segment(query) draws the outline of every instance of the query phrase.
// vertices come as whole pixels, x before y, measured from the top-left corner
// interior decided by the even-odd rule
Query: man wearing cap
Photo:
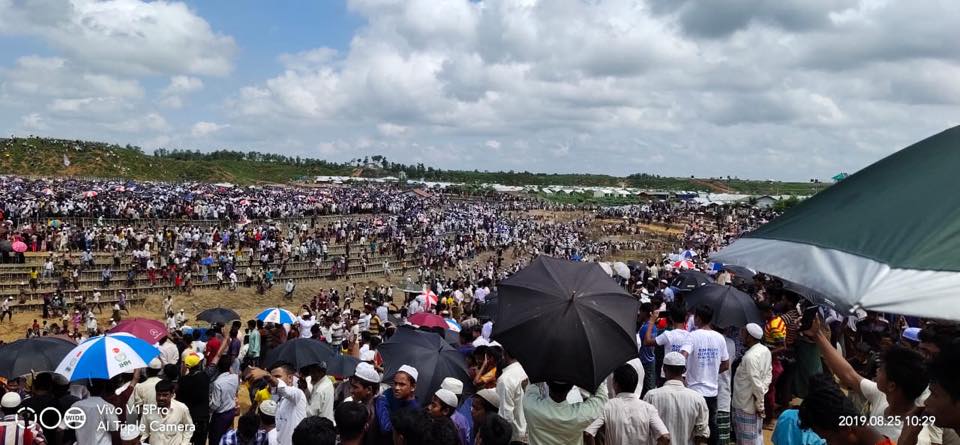
[[[309,366],[300,372],[308,377],[312,386],[306,411],[306,416],[318,416],[326,418],[335,424],[333,408],[334,402],[334,388],[330,378],[327,376],[326,371],[327,366],[325,362]]]
[[[163,366],[159,357],[150,360],[146,373],[147,379],[143,382],[136,384],[134,391],[134,404],[136,408],[132,414],[134,418],[127,420],[134,421],[138,414],[144,412],[143,406],[150,408],[156,405],[155,385],[161,380],[160,376]]]
[[[257,408],[257,412],[260,422],[260,429],[257,436],[258,438],[257,443],[271,445],[275,445],[279,444],[278,431],[276,427],[277,402],[271,399],[268,399],[261,402]],[[290,440],[292,443],[292,432]]]
[[[458,379],[451,377],[446,377],[441,383],[441,388],[452,392],[457,398],[458,404],[451,418],[462,434],[467,443],[471,443],[470,439],[473,434],[472,416],[470,415],[472,403],[468,403],[467,400],[462,400],[463,388],[463,383]]]
[[[38,422],[33,422],[30,426],[25,428],[21,426],[24,423],[18,419],[18,414],[21,404],[21,396],[13,391],[4,395],[0,401],[0,409],[2,409],[3,417],[0,421],[0,443],[6,444],[29,445],[42,445],[46,443],[43,433],[38,426]]]
[[[376,423],[374,399],[377,397],[380,383],[380,376],[370,363],[362,362],[357,364],[354,374],[349,381],[351,398],[355,402],[361,403],[368,411],[366,432],[364,439],[364,444],[373,444],[377,443],[375,436],[376,432]]]
[[[747,349],[743,356],[734,378],[732,400],[731,404],[734,411],[733,416],[737,445],[762,445],[764,440],[762,430],[765,394],[772,380],[772,362],[770,350],[761,342],[765,332],[758,324],[748,323],[743,336],[744,345]]]
[[[667,380],[662,387],[650,390],[642,399],[654,406],[669,431],[672,444],[682,445],[705,444],[711,434],[709,427],[709,411],[704,397],[699,393],[684,386],[683,376],[686,369],[687,359],[679,352],[668,352],[664,357],[663,371]]]
[[[203,445],[208,435],[210,376],[201,367],[202,359],[196,352],[191,352],[182,359],[187,372],[179,380],[176,398],[188,408],[195,429],[191,441],[195,445]]]
[[[458,398],[453,392],[447,389],[441,388],[435,392],[430,403],[427,408],[428,413],[435,418],[449,417],[457,428],[458,437],[460,445],[464,445],[468,444],[469,431],[464,418],[455,411],[458,405]]]
[[[406,364],[401,366],[393,377],[394,381],[392,391],[386,391],[375,399],[375,410],[378,432],[388,435],[393,433],[393,427],[390,416],[403,409],[421,410],[419,404],[415,397],[418,374],[417,369]]]

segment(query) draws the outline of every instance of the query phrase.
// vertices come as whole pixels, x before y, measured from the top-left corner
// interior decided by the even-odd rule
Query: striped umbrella
[[[672,267],[675,269],[694,269],[696,268],[695,264],[691,261],[687,260],[679,260],[681,261],[676,261],[672,263]]]
[[[295,321],[296,317],[292,312],[284,309],[275,307],[266,309],[257,315],[255,319],[268,323],[291,324]]]
[[[148,343],[127,333],[117,333],[93,337],[75,347],[63,359],[54,371],[66,377],[71,381],[78,381],[88,379],[109,379],[117,375],[134,371],[139,368],[145,368],[151,360],[159,355],[159,350]]]

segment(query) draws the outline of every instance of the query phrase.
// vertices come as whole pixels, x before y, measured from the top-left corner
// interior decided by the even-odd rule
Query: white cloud
[[[950,80],[960,69],[960,53],[945,51],[951,29],[960,28],[960,6],[925,3],[785,0],[774,5],[756,0],[735,0],[723,12],[691,1],[644,0],[548,0],[450,0],[349,0],[349,8],[368,22],[354,35],[348,50],[337,54],[325,48],[281,56],[285,69],[270,79],[245,87],[227,103],[233,121],[244,126],[261,126],[305,136],[320,129],[350,141],[377,138],[365,146],[355,142],[337,150],[339,157],[358,156],[386,149],[407,161],[419,160],[447,167],[493,169],[516,163],[554,171],[592,171],[626,174],[645,169],[661,174],[805,179],[832,175],[835,168],[853,171],[889,152],[959,121],[958,91]],[[469,147],[516,147],[509,160],[492,157],[473,157]],[[918,38],[900,38],[918,27],[927,27]],[[881,38],[891,42],[889,50],[868,41]],[[396,125],[403,128],[404,140],[396,140]],[[678,156],[701,162],[668,162]],[[382,148],[376,140],[391,141]]]
[[[37,113],[31,113],[22,117],[20,122],[20,126],[26,130],[44,130],[47,128],[41,115]]]
[[[203,81],[199,78],[182,75],[178,75],[170,78],[168,86],[164,89],[163,93],[167,95],[176,95],[193,93],[202,89],[204,85]]]
[[[127,133],[154,132],[160,132],[169,130],[170,126],[164,117],[157,113],[150,113],[143,116],[134,117],[120,122],[104,124],[104,127],[113,131]]]
[[[200,138],[208,136],[218,132],[230,126],[228,125],[223,125],[211,122],[201,121],[194,124],[191,130],[191,134],[192,136]]]
[[[382,123],[377,125],[378,132],[382,135],[388,137],[397,137],[406,135],[408,132],[408,128],[404,126],[392,124],[393,123]]]
[[[32,36],[41,39],[76,60],[100,70],[132,74],[167,74],[226,75],[231,71],[235,45],[232,38],[214,32],[206,21],[180,2],[127,0],[49,0],[18,2],[7,0],[0,2],[0,33]]]

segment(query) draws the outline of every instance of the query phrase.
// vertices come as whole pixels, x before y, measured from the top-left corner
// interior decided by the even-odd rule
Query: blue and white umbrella
[[[445,320],[447,324],[449,330],[457,333],[461,332],[462,328],[460,324],[454,320],[449,318],[446,318]]]
[[[280,308],[268,308],[257,315],[255,319],[261,320],[265,323],[291,324],[295,322],[296,316],[291,311]]]
[[[145,368],[152,359],[159,356],[159,350],[145,341],[126,333],[115,333],[90,338],[73,349],[58,365],[55,372],[66,377],[71,381],[78,381],[88,379],[109,379],[117,375],[134,371],[139,368]]]

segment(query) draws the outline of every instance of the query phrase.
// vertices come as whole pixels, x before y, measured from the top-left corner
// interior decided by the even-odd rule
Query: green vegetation
[[[144,154],[140,147],[83,141],[31,137],[0,139],[0,173],[28,175],[96,177],[105,178],[121,177],[142,180],[163,180],[226,181],[241,184],[264,182],[278,183],[308,179],[319,175],[377,177],[391,176],[466,184],[466,194],[483,194],[479,184],[498,184],[514,186],[533,185],[632,187],[648,189],[763,194],[789,194],[812,195],[825,186],[818,183],[789,183],[724,179],[673,178],[647,174],[635,174],[625,177],[591,174],[552,174],[514,171],[500,172],[437,169],[420,163],[413,165],[391,162],[384,156],[376,155],[341,163],[268,153],[221,150],[210,152],[175,149],[158,149],[151,155]],[[595,198],[590,194],[576,194],[572,196],[548,196],[550,200],[588,203],[636,201],[636,198]],[[63,164],[64,154],[70,159],[70,167]]]

